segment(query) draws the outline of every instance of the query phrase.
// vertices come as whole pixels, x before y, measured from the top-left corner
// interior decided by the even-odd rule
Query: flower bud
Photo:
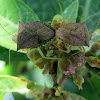
[[[85,62],[85,57],[83,53],[79,51],[75,50],[77,51],[73,51],[75,52],[70,56],[69,57],[75,69],[82,67]]]
[[[44,75],[49,72],[50,66],[51,66],[50,61],[49,61],[45,63],[43,72],[41,73]]]
[[[48,59],[42,58],[43,57],[40,58],[33,63],[41,69],[43,69],[46,62],[48,62]]]
[[[92,67],[95,67],[100,68],[100,61],[97,57],[89,56],[91,57],[86,57],[86,60],[88,64]]]
[[[38,59],[42,57],[41,56],[38,50],[36,49],[30,49],[32,50],[28,50],[27,55],[29,59],[33,62]]]
[[[73,79],[74,83],[78,86],[79,89],[82,89],[82,83],[84,83],[84,78],[82,76],[81,72],[79,70],[75,70],[75,73],[73,75]]]
[[[58,62],[58,65],[59,69],[63,74],[68,75],[73,73],[74,72],[74,68],[73,65],[70,60],[66,57],[62,57]]]
[[[53,27],[56,29],[57,29],[62,26],[66,23],[63,19],[61,15],[55,15],[53,18],[51,25]]]
[[[96,51],[100,50],[100,42],[99,44],[98,42],[94,44],[91,48],[92,52],[98,52]]]

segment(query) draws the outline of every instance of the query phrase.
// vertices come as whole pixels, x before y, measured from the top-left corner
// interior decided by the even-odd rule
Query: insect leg
[[[46,59],[54,59],[58,60],[60,58],[54,58],[56,57],[52,58],[54,57],[45,57],[45,56],[39,47],[38,46],[38,50],[41,56]]]
[[[79,46],[80,50],[84,52],[82,53],[85,53],[85,50],[84,46]]]
[[[11,46],[14,41],[12,41],[9,49],[9,67],[10,65],[10,56]],[[6,30],[1,24],[0,25],[5,32],[12,36],[15,36],[11,34],[7,31]]]
[[[53,45],[60,51],[62,51],[66,53],[67,47],[65,43],[63,46],[62,41],[58,41],[58,43]]]
[[[10,56],[11,46],[13,42],[14,44],[14,41],[12,41],[9,49],[9,67],[10,65]]]
[[[0,23],[0,25],[3,29],[3,30],[9,34],[9,35],[13,36],[15,36],[6,31],[6,29],[4,29],[4,28]]]
[[[69,53],[71,51],[71,47],[73,46],[69,45],[69,47],[67,51],[64,52]]]
[[[80,46],[79,47],[79,48],[82,52],[82,47]]]
[[[68,23],[71,23],[69,18],[64,18],[67,19]]]
[[[69,57],[69,58],[79,53],[81,51],[78,51],[70,56]]]
[[[70,21],[70,19],[68,18],[64,18],[68,20],[68,23],[75,23],[75,21]]]
[[[45,23],[50,24],[53,22],[49,21]]]
[[[83,45],[82,47],[83,49],[83,53],[85,53],[85,49]]]

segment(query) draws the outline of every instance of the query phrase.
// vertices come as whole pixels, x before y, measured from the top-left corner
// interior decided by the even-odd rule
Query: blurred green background
[[[76,20],[76,22],[83,22],[85,21],[86,22],[90,35],[95,29],[97,24],[100,17],[100,0],[0,0],[0,24],[10,33],[14,35],[17,33],[18,27],[18,23],[19,21],[26,22],[39,20],[44,22],[51,21],[52,21],[52,19],[56,14],[60,14],[63,15],[64,11],[68,10],[68,13],[65,13],[64,17],[68,17],[69,18],[73,21],[74,20]],[[25,79],[31,80],[38,83],[43,86],[52,87],[52,80],[50,75],[48,74],[44,76],[40,73],[42,73],[42,70],[33,65],[34,64],[30,61],[25,53],[17,52],[16,53],[16,47],[16,43],[11,44],[12,40],[12,36],[11,36],[8,34],[0,27],[0,71],[0,75],[9,75],[19,77]],[[88,100],[100,100],[100,70],[99,72],[99,76],[91,72],[91,77],[89,77],[87,73],[85,76],[85,81],[83,85],[83,90],[78,90],[78,87],[73,83],[72,78],[68,80],[66,80],[66,85],[65,83],[64,89],[73,93],[79,94],[80,95],[84,97]],[[31,100],[30,98],[31,96],[24,95],[19,92],[19,90],[16,94],[16,91],[6,90],[6,89],[10,87],[4,86],[4,90],[3,88],[2,90],[0,86],[0,100]],[[11,45],[11,47],[11,65],[9,67],[9,49]],[[100,35],[100,31],[98,26],[96,34],[99,35]],[[2,84],[4,84],[7,82],[5,81],[1,82],[0,81],[0,85],[3,86]],[[93,43],[94,42],[90,42],[91,46]],[[75,16],[75,19],[73,19],[74,17],[72,16]],[[87,48],[86,48],[87,50],[89,49]],[[75,6],[70,6],[73,5]],[[15,51],[12,51],[13,50],[15,50]]]

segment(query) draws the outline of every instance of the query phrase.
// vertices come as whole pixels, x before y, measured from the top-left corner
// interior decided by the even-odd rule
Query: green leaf
[[[55,94],[55,95],[60,97],[58,98],[61,100],[65,99],[64,100],[66,99],[67,100],[86,100],[86,99],[79,95],[65,91],[59,86],[56,91]],[[61,93],[63,93],[63,95],[61,97]]]
[[[25,95],[15,92],[13,93],[12,94],[12,98],[10,100],[14,99],[15,100],[30,100],[28,96],[28,99]],[[7,97],[8,99],[9,94],[7,92],[8,96],[7,94],[5,99],[6,100]],[[11,95],[11,94],[10,93],[10,95]]]
[[[96,74],[91,73],[93,74],[89,73],[92,71],[88,70],[86,72],[86,68],[85,70],[83,69],[82,68],[83,72],[81,73],[85,73],[84,78],[84,82],[82,86],[83,86],[83,89],[81,90],[79,90],[77,86],[74,84],[72,79],[67,80],[67,83],[65,85],[65,90],[69,91],[73,93],[75,93],[87,99],[88,100],[100,100],[100,87],[99,86],[100,82],[100,78],[97,77]],[[94,71],[94,68],[93,69]]]
[[[95,29],[97,25],[98,21],[100,18],[100,0],[79,0],[79,22],[84,22],[85,21],[89,30],[89,33],[92,33]]]
[[[79,95],[72,93],[66,98],[69,100],[88,100]]]
[[[17,33],[18,27],[18,23],[19,21],[24,22],[34,21],[39,20],[39,19],[36,14],[31,10],[33,9],[31,9],[23,2],[19,0],[0,0],[0,24],[2,24],[3,27],[10,33],[14,35]],[[12,40],[12,36],[8,34],[8,33],[4,31],[2,27],[0,26],[0,45],[6,47],[6,48],[10,48],[10,45],[12,50],[16,50],[17,46],[16,43],[12,43],[12,46],[11,44]]]
[[[97,77],[94,73],[94,76],[93,74],[91,79],[88,79],[88,80],[94,91],[97,96],[98,100],[100,100],[100,85],[99,87],[100,83],[100,77]]]
[[[85,78],[85,83],[83,85],[83,90],[79,91],[78,90],[78,94],[79,94],[84,97],[88,100],[100,100],[100,85],[99,87],[100,82],[100,78],[96,77],[95,73],[94,75],[93,73],[91,78],[86,77],[88,78]]]
[[[8,92],[13,92],[26,93],[29,91],[26,86],[27,86],[27,81],[24,80],[19,78],[7,75],[0,75],[0,92],[5,92],[3,93]]]
[[[7,93],[1,92],[0,92],[0,100],[4,100],[4,95]]]
[[[24,80],[20,78],[12,76],[6,75],[0,75],[0,100],[3,100],[5,94],[11,92],[9,93],[14,93],[15,94],[16,93],[20,96],[20,94],[26,94],[28,94],[26,95],[30,97],[30,95],[34,95],[31,93],[35,91],[36,92],[37,90],[37,92],[43,89],[43,87],[33,82],[28,80]],[[19,93],[20,93],[19,95],[18,93]],[[23,97],[24,99],[24,96]]]
[[[78,0],[75,0],[74,2],[65,9],[62,15],[63,18],[69,18],[71,22],[72,21],[76,21],[76,20],[78,13]]]
[[[26,54],[25,53],[15,52],[17,51],[12,51],[10,52],[10,56],[11,60],[10,58],[12,64],[13,61],[24,61],[29,60]],[[6,61],[8,64],[9,60],[9,49],[7,49],[3,47],[0,46],[0,60]]]
[[[41,0],[43,1],[39,0],[21,0],[23,1],[31,8],[34,10],[40,19],[40,20],[45,22],[46,21],[51,21],[54,15],[55,16],[57,14],[61,14],[64,10],[64,9],[70,5],[73,1],[71,0]]]
[[[64,10],[65,11],[61,13],[61,15],[58,14],[54,16],[51,24],[52,27],[55,22],[55,20],[59,19],[57,20],[62,19],[66,20],[66,22],[71,23],[68,21],[74,21],[75,22],[77,17],[78,11],[78,0],[76,0]],[[67,18],[69,19],[66,19]]]
[[[42,74],[43,70],[38,68],[37,66],[32,66],[32,68],[27,74],[27,75],[29,79],[34,81],[35,82],[39,84],[37,85],[45,86],[51,88],[53,85],[51,76],[48,74],[44,75]],[[31,64],[32,64],[32,63],[31,62]]]
[[[73,2],[73,0],[57,0],[60,7],[61,6],[60,9],[62,9],[64,12],[65,8],[67,8]],[[74,1],[75,1],[75,0]],[[61,11],[61,10],[60,10]]]
[[[59,13],[60,9],[59,8],[58,2],[55,0],[22,0],[32,9],[33,9],[40,19],[42,22],[43,20],[43,22],[52,20],[53,16],[58,13]]]
[[[34,92],[35,91],[39,92],[43,90],[44,89],[43,86],[39,85],[38,85],[34,82],[30,81],[29,83],[28,81],[27,88],[30,89]]]

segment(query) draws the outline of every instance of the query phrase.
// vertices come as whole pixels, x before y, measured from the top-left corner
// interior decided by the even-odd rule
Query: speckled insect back
[[[42,43],[45,41],[49,40],[55,36],[55,29],[48,25],[42,22],[36,21],[34,22],[29,22],[25,23],[21,22],[20,21],[19,26],[17,38],[17,50],[22,49],[32,48],[36,48]]]
[[[89,46],[89,42],[91,38],[89,34],[88,30],[86,26],[86,25],[85,21],[84,23],[70,23],[65,25],[61,27],[56,30],[56,37],[60,39],[66,43],[73,46]]]
[[[85,54],[85,50],[83,46],[88,46],[89,48],[89,42],[91,39],[91,37],[89,33],[85,22],[81,23],[76,23],[72,21],[71,22],[69,18],[64,18],[60,15],[56,15],[56,17],[55,15],[51,24],[53,28],[54,26],[55,30],[55,35],[56,39],[59,39],[57,44],[56,45],[59,50],[61,50],[59,47],[60,45],[61,47],[63,43],[64,44],[63,46],[62,51],[67,52],[65,53],[69,53],[71,51],[71,47],[74,46],[78,46],[82,52],[83,51]]]
[[[42,46],[52,39],[54,36],[55,38],[55,29],[49,25],[45,23],[38,21],[34,21],[32,22],[19,22],[19,25],[17,34],[15,36],[6,31],[0,23],[0,25],[4,30],[4,31],[13,36],[12,40],[17,43],[17,51],[21,49],[25,49],[36,48]],[[10,64],[10,49],[9,51],[9,66]],[[42,54],[42,50],[41,53],[43,57],[44,55]]]

